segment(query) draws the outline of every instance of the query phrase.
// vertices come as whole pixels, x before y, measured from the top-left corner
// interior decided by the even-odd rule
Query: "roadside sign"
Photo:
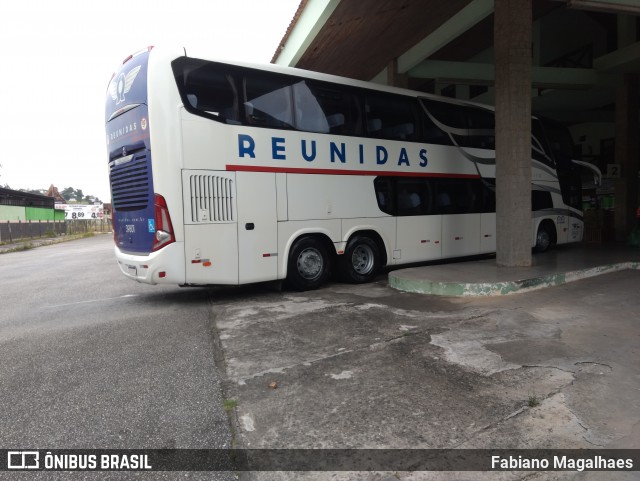
[[[103,204],[95,205],[65,204],[56,204],[54,208],[65,211],[65,220],[98,220],[104,218],[104,213]]]

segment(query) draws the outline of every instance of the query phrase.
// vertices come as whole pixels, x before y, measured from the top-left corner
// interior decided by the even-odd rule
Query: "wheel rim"
[[[363,244],[357,246],[354,250],[351,259],[352,265],[355,272],[360,275],[364,275],[369,274],[372,270],[374,266],[375,261],[374,257],[374,253],[371,247]]]
[[[307,280],[313,280],[319,277],[322,272],[324,264],[321,253],[317,249],[311,248],[307,248],[302,251],[298,257],[297,262],[297,269],[300,276]]]
[[[540,249],[545,250],[549,247],[550,243],[550,236],[548,232],[544,229],[542,229],[538,231],[537,238],[537,244],[539,248]]]

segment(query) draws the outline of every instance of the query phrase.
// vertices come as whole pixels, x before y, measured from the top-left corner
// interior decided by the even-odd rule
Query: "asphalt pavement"
[[[0,255],[0,437],[0,447],[7,449],[151,449],[174,448],[207,449],[231,447],[232,438],[215,362],[210,320],[210,290],[140,285],[125,279],[120,273],[114,260],[112,236],[102,236]],[[133,473],[41,473],[36,479],[130,479]],[[236,479],[232,474],[188,473],[191,479]],[[154,472],[143,475],[144,479],[175,479],[179,473]]]

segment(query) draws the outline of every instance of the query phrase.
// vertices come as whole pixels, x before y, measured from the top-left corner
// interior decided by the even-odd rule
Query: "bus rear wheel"
[[[293,289],[300,291],[317,289],[325,283],[329,275],[330,269],[330,259],[325,245],[318,239],[311,237],[305,237],[296,241],[293,246],[289,255],[287,277],[287,285]]]
[[[380,262],[379,248],[377,243],[369,237],[362,236],[358,236],[351,239],[348,244],[344,254],[340,259],[340,273],[343,280],[352,283],[363,283],[370,282],[375,276],[378,270]]]

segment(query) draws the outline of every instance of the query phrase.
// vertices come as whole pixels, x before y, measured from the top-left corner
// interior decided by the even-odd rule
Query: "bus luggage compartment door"
[[[443,258],[450,258],[477,255],[480,251],[480,216],[476,214],[458,214],[454,215],[442,215],[442,254]]]
[[[442,257],[441,240],[442,236],[441,225],[442,220],[440,215],[427,215],[423,216],[401,216],[397,217],[396,251],[400,251],[400,259],[398,263],[404,263],[417,262],[438,259]]]
[[[185,253],[185,278],[187,284],[229,284],[234,285],[238,283],[237,226],[237,217],[235,173],[204,170],[183,170],[184,239]]]
[[[239,280],[240,284],[272,280],[277,278],[278,257],[277,228],[276,183],[276,173],[246,172],[236,172],[238,199],[238,244]]]

